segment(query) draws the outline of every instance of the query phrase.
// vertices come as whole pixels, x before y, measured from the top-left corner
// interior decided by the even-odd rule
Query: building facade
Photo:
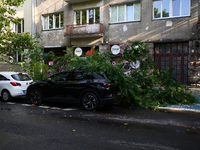
[[[93,47],[101,52],[110,51],[110,48],[114,45],[125,43],[129,40],[132,41],[141,41],[149,44],[148,48],[159,69],[164,70],[172,67],[175,69],[172,74],[182,83],[188,84],[200,82],[200,52],[199,25],[198,21],[200,18],[200,4],[199,0],[58,0],[54,1],[50,0],[33,0],[32,5],[34,5],[35,13],[35,32],[40,33],[42,39],[41,44],[45,47],[45,52],[52,51],[58,56],[63,55],[63,51],[73,46],[76,48],[81,48],[83,55]]]
[[[35,14],[35,0],[26,0],[28,1],[24,1],[23,5],[25,6],[21,7],[13,7],[11,8],[16,10],[16,12],[15,17],[19,19],[20,23],[18,24],[11,23],[11,25],[12,31],[17,33],[22,34],[26,32],[28,32],[32,35],[34,36],[36,32]],[[1,55],[0,58],[0,71],[6,71],[11,70],[22,71],[22,69],[20,65],[18,64],[16,65],[8,63],[3,61],[5,59],[3,55]],[[22,59],[21,55],[17,52],[15,56],[17,62],[20,62]],[[12,58],[11,57],[10,62],[12,62]]]

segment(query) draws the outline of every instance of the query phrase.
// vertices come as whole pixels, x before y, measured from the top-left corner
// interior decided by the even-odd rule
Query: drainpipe
[[[32,6],[31,4],[32,8],[32,34],[34,37],[37,31],[36,26],[37,28],[36,23],[36,0],[32,0]]]

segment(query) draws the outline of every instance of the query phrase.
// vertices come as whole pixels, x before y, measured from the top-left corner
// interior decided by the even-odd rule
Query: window
[[[43,19],[44,23],[43,28],[44,30],[53,29],[57,29],[62,28],[64,27],[63,22],[63,13],[59,13],[61,14],[52,14],[43,16]]]
[[[80,24],[93,23],[99,23],[100,21],[100,17],[99,8],[94,8],[96,9],[90,9],[78,11],[74,12],[76,13],[76,24]]]
[[[153,13],[154,19],[161,18],[176,17],[189,16],[190,14],[190,0],[154,0],[153,3],[153,10],[154,8]]]
[[[11,74],[12,78],[18,81],[28,81],[32,79],[26,74],[12,74],[12,76]]]
[[[22,52],[20,51],[16,51],[15,58],[16,58],[16,62],[22,62],[24,59],[22,55],[23,51]]]
[[[80,80],[84,79],[83,74],[83,72],[73,72],[71,78],[71,80]]]
[[[21,23],[15,24],[15,27],[13,27],[11,26],[13,31],[17,33],[23,33],[24,31],[24,19],[19,19],[21,20],[17,20]]]
[[[0,76],[0,81],[1,81],[10,80],[5,77],[6,76],[0,75]]]
[[[111,6],[111,23],[123,22],[134,21],[139,21],[140,19],[141,4],[139,3],[135,3],[137,4],[120,5],[115,6]]]
[[[54,81],[67,81],[69,73],[67,72],[63,72],[61,73],[56,74],[52,76],[51,75],[51,80]]]
[[[188,80],[188,60],[189,46],[188,42],[184,43],[155,43],[155,55],[154,53],[155,59],[155,63],[157,67],[161,70],[165,70],[169,68],[173,68],[172,74],[179,82],[187,84]]]

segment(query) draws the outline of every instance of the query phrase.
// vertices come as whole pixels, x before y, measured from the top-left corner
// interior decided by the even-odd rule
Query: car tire
[[[10,101],[12,98],[9,92],[10,91],[4,90],[2,93],[2,100],[6,102]]]
[[[82,96],[81,103],[83,108],[87,110],[94,110],[98,108],[99,106],[99,101],[96,95],[90,92],[87,93],[86,93]]]
[[[42,103],[43,97],[42,92],[38,89],[34,88],[30,90],[28,98],[32,104],[40,105]]]

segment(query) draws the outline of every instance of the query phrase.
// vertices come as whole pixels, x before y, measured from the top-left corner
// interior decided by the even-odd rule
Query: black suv
[[[88,110],[92,110],[96,109],[101,105],[111,104],[111,103],[115,102],[115,98],[116,94],[114,89],[113,83],[109,83],[105,74],[102,74],[94,72],[90,75],[86,75],[83,71],[77,70],[79,71],[63,71],[55,74],[44,80],[40,81],[32,82],[30,86],[28,87],[27,92],[27,97],[30,102],[34,104],[41,104],[43,98],[48,97],[63,97],[77,102],[82,105],[84,109]]]

